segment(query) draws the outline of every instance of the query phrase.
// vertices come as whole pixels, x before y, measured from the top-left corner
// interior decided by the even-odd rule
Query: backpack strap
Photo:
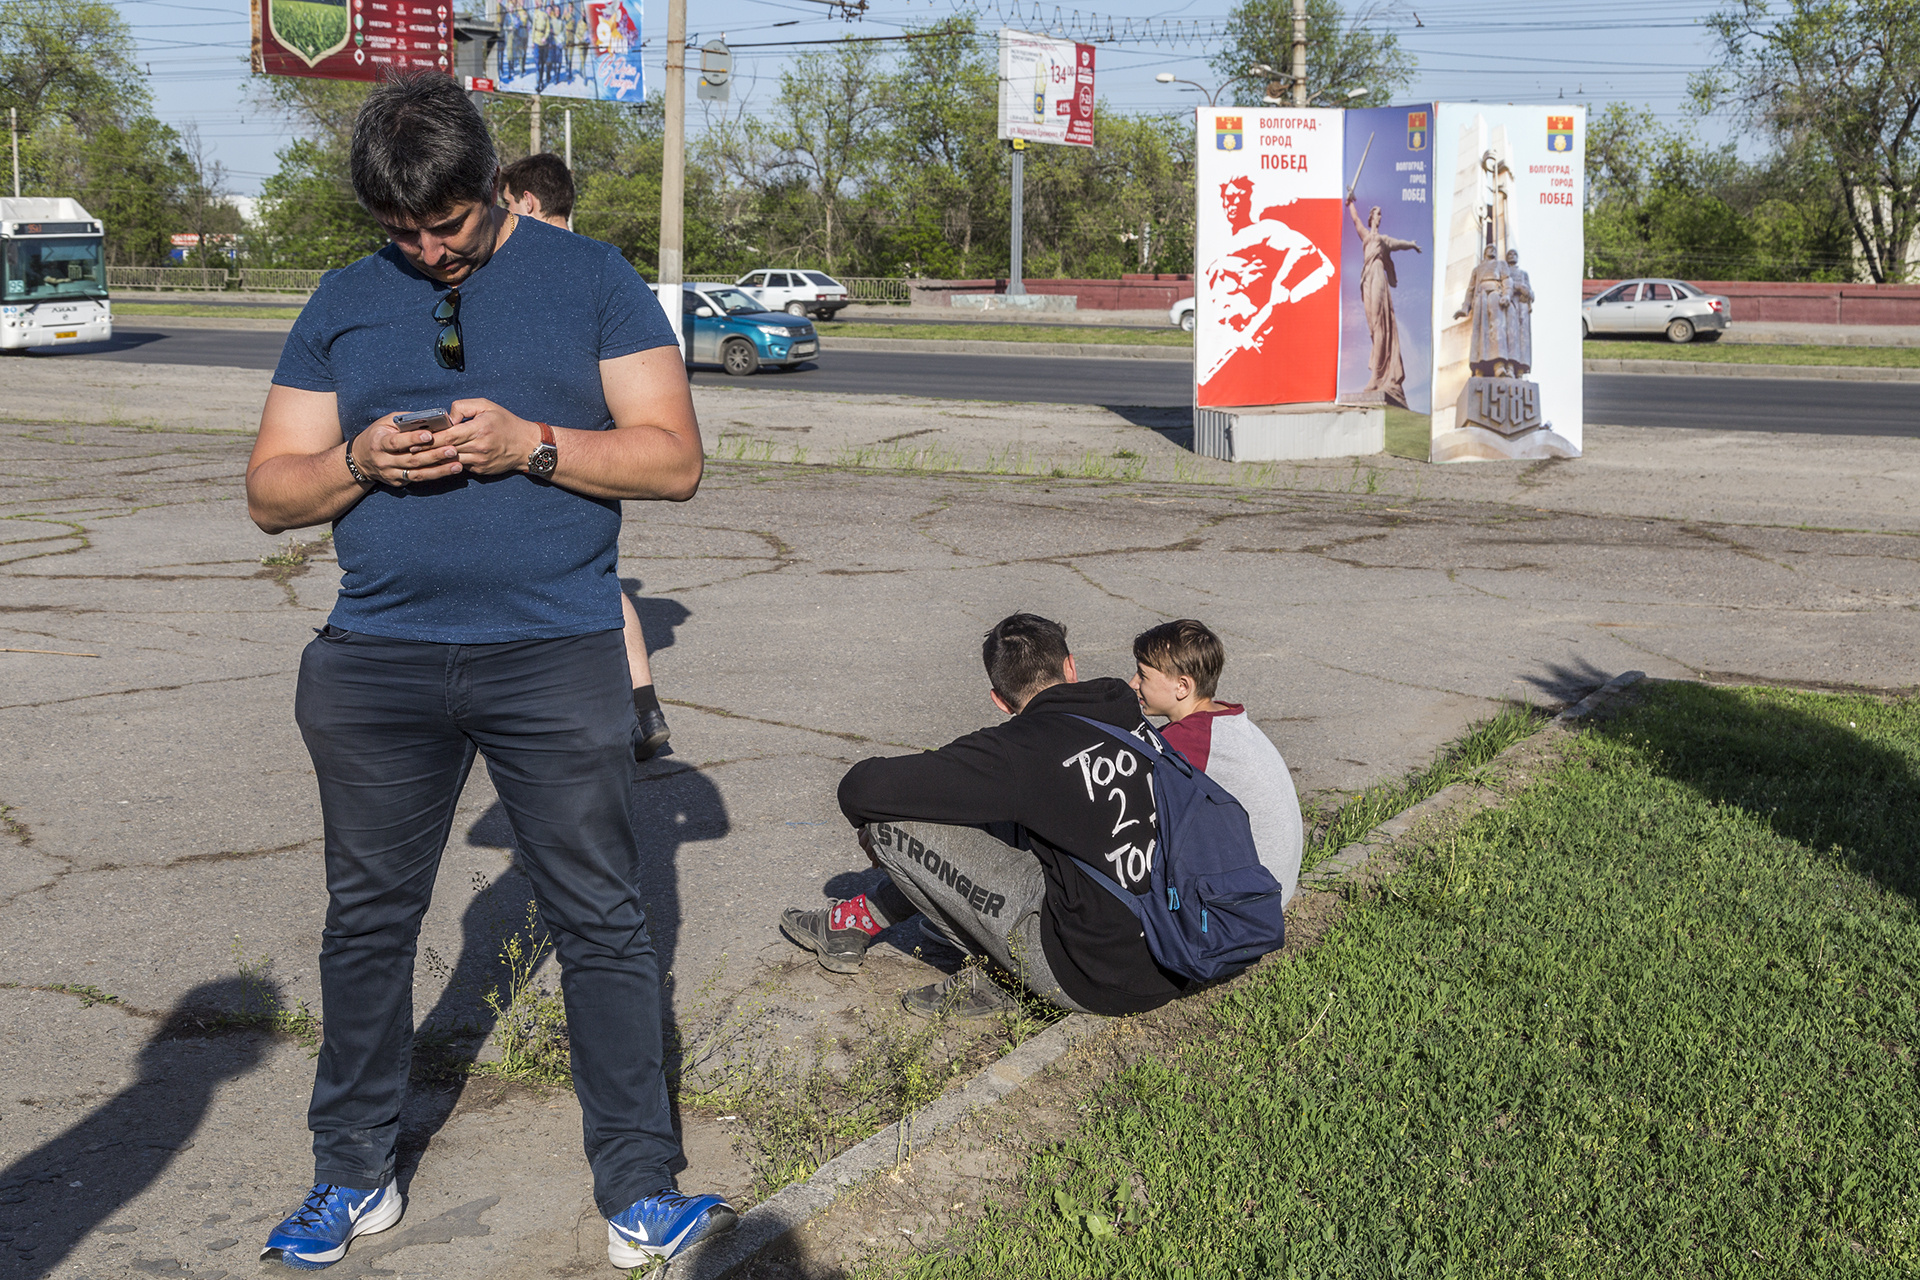
[[[1073,855],[1068,855],[1086,874],[1091,880],[1133,910],[1136,896],[1125,891],[1118,883],[1086,861]]]
[[[1192,765],[1179,751],[1168,744],[1155,728],[1143,718],[1142,725],[1146,735],[1146,744],[1129,732],[1107,723],[1073,713],[1066,713],[1074,718],[1101,730],[1137,751],[1145,751],[1148,746],[1157,754],[1171,763],[1185,776],[1192,777],[1195,771]]]

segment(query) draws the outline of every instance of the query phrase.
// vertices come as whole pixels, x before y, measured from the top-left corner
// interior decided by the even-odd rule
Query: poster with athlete
[[[1195,340],[1196,405],[1204,408],[1333,401],[1335,397],[1340,331],[1340,259],[1343,225],[1342,112],[1336,109],[1211,107],[1198,109]]]
[[[1348,110],[1345,125],[1345,187],[1342,235],[1341,328],[1337,400],[1342,404],[1387,407],[1424,415],[1432,412],[1432,308],[1434,207],[1431,194],[1431,103],[1410,106]]]

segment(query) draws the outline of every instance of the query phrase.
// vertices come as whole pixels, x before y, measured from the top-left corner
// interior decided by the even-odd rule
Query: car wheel
[[[749,376],[758,370],[760,362],[758,354],[751,342],[743,339],[735,339],[726,343],[722,352],[722,362],[725,373],[731,376]]]
[[[785,311],[789,314],[796,316],[805,316],[807,311],[806,305],[802,302],[798,301],[793,301],[786,304]]]
[[[1582,324],[1582,334],[1583,340],[1590,339],[1591,335],[1590,326],[1587,321],[1583,319]]]
[[[1665,332],[1669,341],[1676,344],[1685,344],[1691,342],[1696,334],[1693,324],[1689,320],[1682,318],[1675,318],[1667,324]]]
[[[1191,311],[1184,313],[1181,317],[1179,327],[1184,331],[1190,333],[1194,331],[1195,327],[1195,313]]]

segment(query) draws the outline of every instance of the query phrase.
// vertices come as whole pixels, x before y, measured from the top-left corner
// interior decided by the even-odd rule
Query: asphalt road
[[[1586,382],[1586,420],[1616,425],[1841,435],[1920,436],[1920,398],[1911,384],[1792,379],[1727,378],[1589,373]],[[1173,361],[980,355],[830,351],[822,362],[786,372],[767,371],[755,376],[761,384],[834,393],[908,394],[926,397],[1165,407],[1190,403],[1188,365]],[[29,353],[30,359],[98,359],[273,369],[285,337],[278,332],[175,328],[139,325],[121,329],[110,343]],[[716,370],[700,369],[693,375],[698,383],[726,384],[735,381]]]

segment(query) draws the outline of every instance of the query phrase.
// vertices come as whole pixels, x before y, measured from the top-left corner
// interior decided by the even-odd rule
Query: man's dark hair
[[[984,636],[983,659],[993,690],[1016,712],[1036,693],[1063,680],[1065,665],[1070,655],[1064,626],[1049,619],[1026,613],[1017,613],[1002,620]]]
[[[530,194],[538,197],[543,213],[562,218],[571,216],[576,196],[572,175],[563,160],[554,154],[544,152],[525,157],[506,167],[502,174],[502,182],[509,194]]]
[[[1136,661],[1171,676],[1184,676],[1193,681],[1195,693],[1202,698],[1212,698],[1225,662],[1224,646],[1212,631],[1198,620],[1182,619],[1156,626],[1134,637],[1133,651]]]
[[[457,82],[447,74],[424,71],[395,77],[371,91],[357,117],[351,149],[351,177],[358,203],[378,221],[416,226],[429,225],[465,201],[490,201],[498,160],[483,118]]]

